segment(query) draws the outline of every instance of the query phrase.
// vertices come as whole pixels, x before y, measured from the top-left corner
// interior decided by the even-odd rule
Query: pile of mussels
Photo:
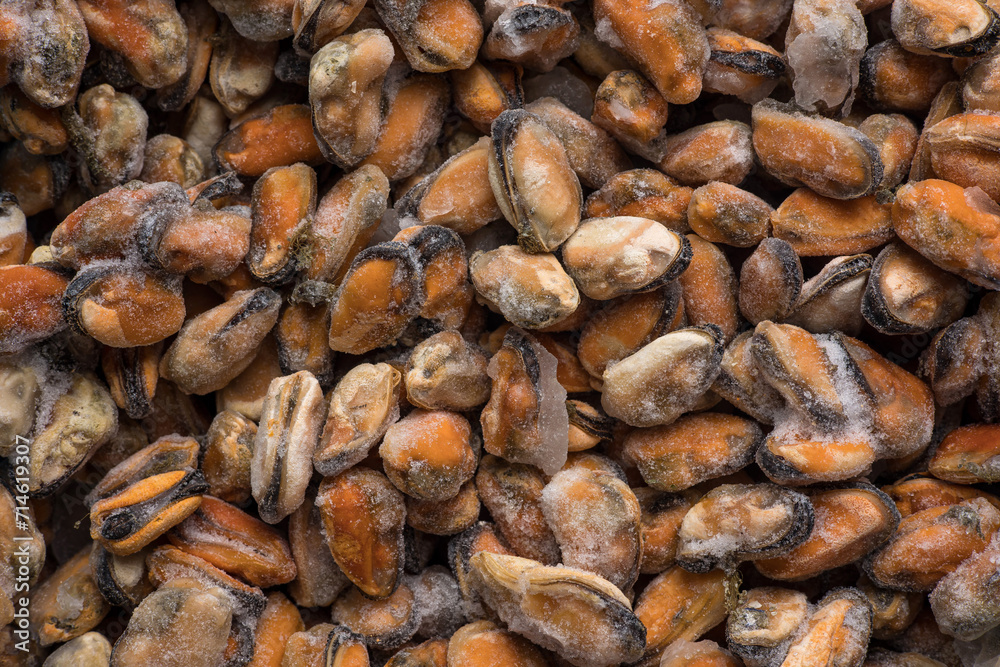
[[[69,0],[0,0],[0,664],[57,667],[467,667],[506,666],[985,667],[1000,664],[1000,1],[993,0]]]

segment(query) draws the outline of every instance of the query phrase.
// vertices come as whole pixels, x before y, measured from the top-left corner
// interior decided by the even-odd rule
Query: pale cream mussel
[[[637,351],[645,344],[686,324],[682,287],[675,281],[657,290],[621,297],[611,301],[603,308],[587,318],[581,327],[577,350],[577,356],[580,363],[591,376],[591,385],[600,386],[599,381],[607,367]]]
[[[14,448],[20,438],[26,438],[34,426],[37,407],[42,394],[42,385],[44,378],[40,368],[35,368],[29,357],[7,357],[0,360],[0,457],[7,457]]]
[[[253,653],[255,629],[267,604],[267,598],[261,589],[247,584],[223,571],[202,558],[170,545],[154,547],[146,559],[147,574],[151,583],[158,588],[176,579],[192,579],[204,586],[217,587],[225,593],[233,607],[233,622],[225,653],[225,664],[239,665],[250,661]]]
[[[686,412],[696,407],[719,373],[724,348],[721,332],[717,326],[709,325],[679,329],[655,339],[631,355],[608,367],[603,376],[602,406],[607,414],[633,426],[644,427],[669,424]]]
[[[778,238],[769,237],[763,239],[741,267],[740,278],[739,304],[741,313],[754,325],[766,320],[781,321],[791,313],[802,292],[804,281],[801,261],[790,243]]]
[[[646,630],[633,612],[629,601],[617,588],[601,577],[574,568],[545,566],[533,560],[484,552],[471,557],[474,585],[486,602],[508,625],[537,644],[556,652],[571,664],[602,666],[634,661],[640,657],[645,646]]]
[[[570,165],[566,152],[559,138],[536,116],[523,109],[504,111],[492,124],[492,150],[489,155],[489,178],[497,201],[504,216],[519,233],[518,242],[528,253],[552,252],[567,239],[578,227],[583,201],[579,180]]]
[[[882,181],[883,167],[877,146],[860,131],[833,120],[806,115],[793,106],[768,99],[753,105],[753,148],[761,163],[769,173],[787,185],[809,187],[821,195],[837,199],[852,199],[873,193]]]
[[[60,379],[60,386],[65,388],[54,398],[45,423],[37,423],[29,447],[27,480],[28,494],[32,496],[45,496],[51,494],[92,456],[98,448],[110,440],[118,426],[118,410],[104,384],[94,374],[73,372],[68,377]]]
[[[864,320],[861,315],[861,303],[868,282],[872,264],[872,256],[865,254],[834,258],[816,275],[803,284],[801,293],[791,311],[784,319],[785,323],[801,327],[813,333],[828,333],[839,330],[855,336],[860,330]]]
[[[638,577],[642,552],[641,509],[637,498],[625,482],[611,473],[582,467],[570,467],[555,474],[543,490],[541,498],[542,511],[559,545],[563,565],[595,573],[624,591],[629,590]]]
[[[62,117],[67,129],[71,145],[81,156],[80,175],[81,183],[94,192],[105,192],[139,177],[142,167],[148,124],[148,114],[136,98],[126,93],[116,91],[111,85],[104,83],[82,92],[77,98],[78,114],[74,105],[63,106]]]
[[[330,307],[329,345],[334,351],[359,354],[393,344],[404,331],[406,327],[420,312],[426,299],[424,269],[417,251],[408,244],[397,242],[385,242],[366,248],[357,254],[338,288]]]
[[[84,634],[64,644],[48,656],[44,664],[48,667],[108,667],[111,658],[112,646],[106,637],[98,632],[94,631]]]
[[[317,143],[327,159],[344,168],[355,167],[374,150],[383,126],[386,101],[383,83],[393,58],[393,47],[387,35],[379,29],[366,29],[333,40],[316,52],[310,61],[309,93],[313,127]]]
[[[273,380],[268,388],[258,429],[254,441],[251,468],[251,487],[261,518],[273,525],[290,514],[304,501],[306,489],[312,474],[312,456],[318,442],[323,417],[324,399],[317,380],[306,370]]]
[[[400,372],[389,363],[359,364],[346,373],[333,390],[329,398],[329,406],[321,435],[312,455],[313,465],[318,472],[325,477],[335,476],[361,462],[390,426],[398,420],[400,415]]]
[[[280,295],[268,288],[239,291],[227,301],[187,321],[162,358],[160,364],[160,376],[176,384],[185,393],[204,394],[221,389],[250,365],[260,344],[277,320],[281,299]]]
[[[572,13],[558,4],[537,4],[515,2],[507,5],[492,23],[489,33],[483,43],[482,54],[486,59],[511,61],[528,69],[543,72],[551,71],[559,61],[570,56],[576,49],[579,43],[580,27]]]
[[[8,624],[15,620],[15,604],[19,597],[17,588],[26,585],[32,587],[37,585],[42,575],[46,556],[46,541],[40,530],[40,523],[30,505],[25,511],[19,512],[16,508],[14,496],[4,488],[0,492],[0,508],[6,513],[0,522],[3,537],[0,541],[0,622]]]
[[[934,617],[944,633],[965,641],[971,641],[979,638],[1000,624],[1000,577],[997,572],[997,561],[1000,556],[1000,536],[996,535],[985,548],[966,559],[936,585],[929,598]]]
[[[279,51],[277,43],[271,42],[257,42],[242,35],[226,17],[220,17],[220,26],[214,37],[208,79],[214,97],[229,116],[238,117],[245,112],[268,91],[275,79],[274,70]]]
[[[675,279],[688,267],[692,254],[690,242],[684,237],[667,229],[658,222],[638,217],[618,216],[606,218],[593,218],[583,222],[562,246],[562,263],[585,296],[600,300],[606,300],[626,294],[653,290]]]
[[[763,559],[784,554],[804,542],[813,530],[815,515],[812,503],[801,493],[773,484],[762,483],[749,485],[720,485],[700,499],[685,516],[678,533],[677,563],[691,572],[705,572],[716,567],[729,571],[742,561]]]
[[[872,609],[866,597],[855,587],[833,589],[817,602],[805,626],[792,643],[783,663],[783,667],[808,667],[825,664],[860,665],[865,657],[871,635],[872,621]]]
[[[365,7],[365,3],[358,0],[297,0],[293,5],[292,22],[294,31],[293,47],[297,53],[305,55],[314,53],[331,40],[347,30]]]
[[[154,587],[148,580],[145,561],[150,549],[144,549],[126,556],[117,556],[106,549],[98,542],[94,542],[89,560],[93,578],[102,596],[112,605],[120,606],[129,611],[133,611],[143,599],[153,591]]]
[[[196,579],[180,578],[166,583],[142,602],[131,617],[125,632],[115,645],[111,662],[115,667],[135,667],[154,663],[169,667],[210,667],[221,662],[225,653],[234,621],[233,605],[227,593],[219,587],[206,585]]]
[[[939,268],[905,245],[893,243],[882,250],[874,261],[862,303],[862,314],[867,322],[884,334],[906,334],[925,333],[951,324],[961,318],[970,295],[964,281]]]
[[[729,648],[749,667],[769,667],[782,664],[791,644],[810,616],[810,606],[806,595],[801,592],[777,587],[761,587],[747,591],[733,611],[729,614],[726,625],[726,637]]]
[[[948,57],[974,57],[988,52],[1000,37],[1000,22],[995,11],[981,0],[958,0],[954,2],[922,2],[918,0],[904,0],[892,5],[891,22],[892,32],[904,48],[915,53]]]
[[[469,259],[470,276],[477,293],[492,309],[500,312],[512,324],[528,329],[545,328],[571,316],[580,305],[581,298],[576,284],[555,256],[550,254],[529,254],[518,246],[507,245],[485,252],[476,250]]]
[[[30,600],[30,621],[34,640],[43,647],[73,639],[95,628],[111,610],[110,604],[103,598],[92,577],[89,562],[89,549],[85,547],[59,566],[43,580],[32,585]]]
[[[67,287],[62,299],[63,317],[75,331],[88,335],[111,347],[122,348],[150,345],[161,341],[180,330],[186,313],[178,278],[123,264],[86,266],[76,274]]]
[[[761,422],[767,424],[773,423],[785,405],[784,397],[761,376],[751,352],[754,333],[751,329],[739,334],[727,347],[723,355],[719,374],[712,386],[712,390],[741,410]]]
[[[554,474],[564,465],[568,451],[568,416],[565,403],[567,393],[557,380],[557,360],[538,341],[522,330],[511,328],[505,335],[503,345],[491,360],[487,370],[493,382],[490,399],[480,415],[484,448],[487,452],[516,463],[525,463],[537,466],[547,474]]]
[[[141,419],[150,415],[153,409],[153,400],[159,375],[158,367],[162,349],[162,343],[148,346],[119,348],[105,347],[101,354],[101,363],[112,397],[117,405],[132,419]]]
[[[541,119],[557,136],[564,146],[569,163],[579,178],[582,185],[594,189],[599,189],[614,175],[631,168],[632,162],[624,152],[606,131],[578,114],[555,97],[545,97],[534,100],[524,108]]]
[[[469,410],[485,403],[489,399],[491,385],[487,371],[489,360],[480,347],[469,342],[456,331],[442,331],[423,340],[415,346],[407,362],[404,378],[407,398],[412,405],[427,409],[445,409],[459,411]]]
[[[896,591],[880,587],[869,580],[865,575],[858,581],[857,587],[867,598],[873,609],[872,626],[872,635],[874,639],[887,640],[899,637],[914,621],[917,616],[924,607],[926,599],[922,593]]]

